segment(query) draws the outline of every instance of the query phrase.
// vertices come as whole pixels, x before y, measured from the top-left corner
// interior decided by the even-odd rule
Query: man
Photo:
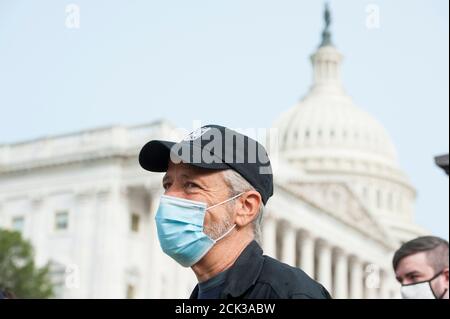
[[[154,172],[166,172],[162,182],[165,192],[161,198],[155,219],[160,243],[163,251],[184,267],[191,267],[199,282],[190,296],[195,299],[256,298],[331,298],[325,288],[310,278],[302,271],[264,255],[257,241],[264,206],[273,193],[273,180],[270,162],[265,149],[255,140],[224,127],[216,125],[207,125],[191,133],[179,143],[153,140],[146,144],[142,149],[139,156],[139,162],[144,169]]]
[[[423,236],[405,243],[396,252],[393,258],[393,265],[396,277],[402,286],[401,291],[402,297],[406,299],[449,299],[449,245],[446,240],[432,236]]]

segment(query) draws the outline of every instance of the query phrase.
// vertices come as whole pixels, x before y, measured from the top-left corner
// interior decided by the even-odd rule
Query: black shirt
[[[225,286],[228,269],[211,278],[198,284],[199,291],[198,292],[197,299],[219,299],[221,293]]]
[[[225,281],[221,287],[223,287],[219,297],[221,299],[241,298],[242,299],[329,299],[331,297],[327,290],[317,282],[312,279],[300,269],[290,266],[268,256],[263,255],[263,251],[256,241],[252,241],[244,250],[233,265],[227,271]],[[190,299],[198,299],[199,295],[199,286],[197,285],[191,295]]]

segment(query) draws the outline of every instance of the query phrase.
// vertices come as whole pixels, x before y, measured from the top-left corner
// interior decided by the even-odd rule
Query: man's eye
[[[196,184],[191,182],[187,182],[185,185],[186,188],[196,188],[199,186]]]

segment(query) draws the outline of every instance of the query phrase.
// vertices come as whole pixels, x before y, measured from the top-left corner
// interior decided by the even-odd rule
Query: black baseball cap
[[[189,134],[179,142],[175,142],[159,140],[153,140],[144,145],[139,154],[139,162],[142,168],[149,171],[156,172],[165,172],[168,168],[169,160],[175,163],[181,162],[202,168],[215,170],[232,169],[239,173],[245,179],[260,193],[263,203],[266,204],[268,200],[273,194],[273,177],[272,170],[269,158],[265,149],[261,144],[247,136],[225,127],[218,125],[206,125],[194,131]]]

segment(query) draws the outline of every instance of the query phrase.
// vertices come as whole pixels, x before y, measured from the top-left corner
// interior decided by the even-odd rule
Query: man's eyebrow
[[[186,173],[182,174],[179,176],[185,179],[189,179],[193,177]],[[165,174],[163,177],[162,181],[164,182],[168,180],[170,177],[169,175]]]
[[[413,271],[411,271],[407,273],[402,276],[396,276],[396,280],[401,283],[402,281],[402,279],[409,277],[413,275],[420,275],[421,273],[419,271],[415,270]]]
[[[421,273],[415,270],[410,272],[409,272],[404,275],[404,277],[407,277],[418,274],[419,276]]]
[[[204,181],[204,179],[199,175],[194,174],[196,173],[191,174],[187,173],[184,173],[180,175],[181,178],[185,180],[191,180],[194,178],[196,178],[196,182],[200,185],[206,186],[206,184]],[[167,173],[163,176],[162,181],[163,184],[172,178],[168,175]]]

